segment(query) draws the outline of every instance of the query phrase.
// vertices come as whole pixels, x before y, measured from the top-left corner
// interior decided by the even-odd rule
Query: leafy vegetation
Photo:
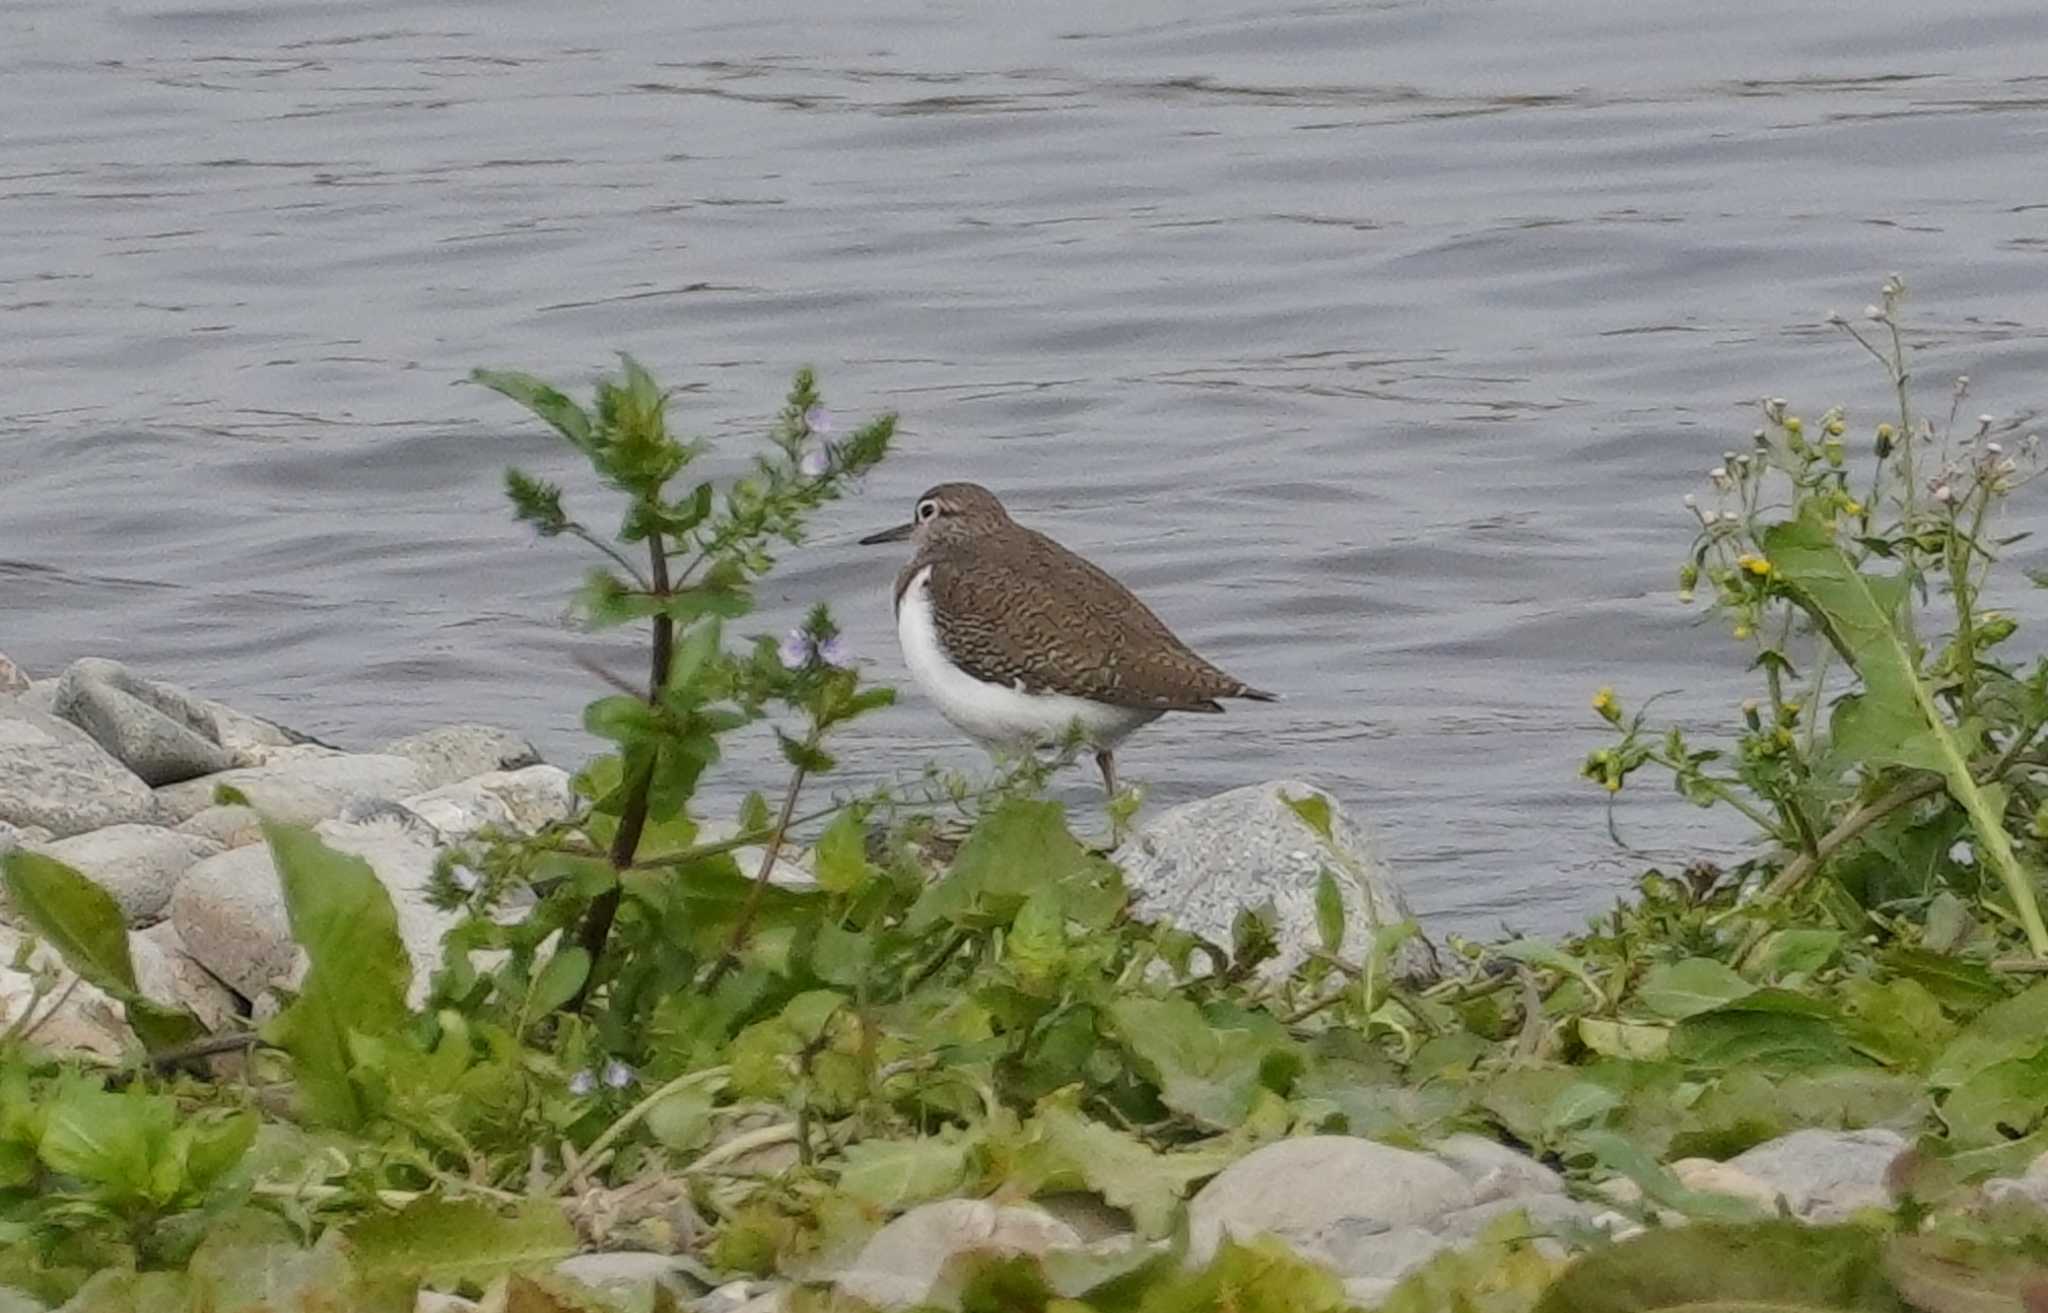
[[[887,451],[886,417],[831,443],[812,378],[800,374],[760,459],[730,485],[678,483],[702,448],[669,436],[665,393],[630,359],[587,408],[526,375],[478,376],[547,422],[625,502],[615,533],[573,519],[558,486],[516,470],[506,482],[518,518],[602,554],[578,601],[588,624],[645,628],[649,675],[591,703],[585,724],[613,747],[577,772],[578,816],[534,835],[492,834],[444,855],[434,893],[460,920],[421,992],[384,889],[367,866],[286,825],[265,827],[307,971],[280,1011],[230,1059],[193,1017],[141,1002],[113,901],[60,863],[15,853],[4,870],[13,906],[80,976],[128,1006],[131,1059],[100,1068],[35,1047],[43,990],[0,1049],[0,1309],[408,1309],[420,1287],[467,1292],[505,1310],[616,1307],[547,1270],[575,1249],[637,1246],[681,1253],[708,1281],[748,1273],[823,1280],[895,1213],[934,1198],[1092,1193],[1130,1218],[1135,1244],[1066,1261],[970,1255],[941,1276],[933,1301],[965,1309],[1342,1309],[1353,1302],[1337,1279],[1270,1240],[1228,1245],[1198,1268],[1181,1262],[1189,1194],[1262,1142],[1327,1131],[1417,1146],[1469,1129],[1524,1149],[1648,1228],[1629,1240],[1544,1233],[1515,1213],[1411,1275],[1382,1302],[1386,1310],[2021,1308],[2048,1276],[2048,1218],[1984,1205],[1971,1183],[2018,1172],[2048,1148],[2048,993],[2038,906],[2048,665],[2006,659],[2016,626],[1984,607],[1997,507],[2027,476],[1987,422],[1959,436],[1914,414],[1896,279],[1861,341],[1884,361],[1898,410],[1852,456],[1844,411],[1807,424],[1773,400],[1749,449],[1723,462],[1680,583],[1707,589],[1761,681],[1725,748],[1652,727],[1604,689],[1594,707],[1617,735],[1584,769],[1610,791],[1657,766],[1691,799],[1748,815],[1761,844],[1735,868],[1645,873],[1631,897],[1568,940],[1447,941],[1436,983],[1399,980],[1389,968],[1411,925],[1351,943],[1334,881],[1321,889],[1320,951],[1277,980],[1256,970],[1273,951],[1271,927],[1249,914],[1229,945],[1136,919],[1117,868],[1076,841],[1030,770],[973,787],[954,780],[815,800],[835,769],[834,733],[889,700],[864,682],[824,608],[789,635],[730,636],[778,549]],[[1729,1156],[1796,1128],[1880,1126],[1914,1138],[1892,1204],[1819,1228],[1687,1186],[1666,1163]],[[718,826],[692,808],[729,735],[769,719],[789,776]],[[805,834],[811,880],[775,877]]]

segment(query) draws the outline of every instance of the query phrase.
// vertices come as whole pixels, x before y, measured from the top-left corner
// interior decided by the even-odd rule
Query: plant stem
[[[616,882],[593,900],[579,934],[579,944],[587,953],[590,966],[582,985],[564,1007],[570,1011],[581,1011],[599,978],[599,965],[623,894],[622,875],[631,868],[647,821],[650,795],[657,758],[651,755],[634,777],[609,855]],[[669,615],[657,614],[653,619],[648,704],[658,705],[669,678],[673,658],[674,622]],[[671,587],[664,539],[658,530],[647,537],[651,578],[656,592],[666,594]]]
[[[723,952],[713,965],[701,987],[707,991],[716,985],[737,962],[793,819],[795,806],[807,773],[803,765],[795,765],[775,827],[764,850],[760,867]],[[816,748],[819,732],[814,728],[807,741],[806,747]]]
[[[660,1102],[683,1089],[724,1080],[730,1073],[730,1065],[722,1065],[684,1074],[669,1081],[641,1099],[611,1123],[577,1159],[588,1165],[640,1121]],[[548,1195],[556,1194],[574,1172],[565,1169],[542,1192]]]

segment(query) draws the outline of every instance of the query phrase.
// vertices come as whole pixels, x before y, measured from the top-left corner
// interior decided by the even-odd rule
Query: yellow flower
[[[1774,569],[1767,559],[1754,554],[1746,553],[1738,557],[1737,562],[1738,567],[1760,578],[1770,576]]]
[[[1803,421],[1797,416],[1789,416],[1783,422],[1783,426],[1790,434],[1797,435],[1803,431]]]
[[[1738,640],[1746,640],[1753,636],[1753,628],[1748,623],[1739,623],[1734,627],[1733,637]]]
[[[1618,723],[1622,714],[1611,686],[1602,686],[1592,698],[1592,707],[1602,718],[1612,723]]]
[[[1606,789],[1611,793],[1618,792],[1622,786],[1622,781],[1618,778],[1610,777],[1604,781]]]

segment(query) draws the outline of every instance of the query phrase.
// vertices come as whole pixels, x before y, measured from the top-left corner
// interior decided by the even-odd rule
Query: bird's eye
[[[935,517],[938,512],[936,501],[926,500],[919,504],[916,511],[916,518],[920,521],[927,521]]]

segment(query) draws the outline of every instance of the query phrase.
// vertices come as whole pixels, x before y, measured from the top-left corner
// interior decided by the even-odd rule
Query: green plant
[[[1630,718],[1609,688],[1596,695],[1594,709],[1620,732],[1618,743],[1590,754],[1583,772],[1613,790],[1646,764],[1668,770],[1681,794],[1705,807],[1723,803],[1743,813],[1783,858],[1767,888],[1772,896],[1786,896],[1823,870],[1867,906],[1880,907],[1960,890],[2020,927],[2034,956],[2048,956],[2037,893],[2048,820],[2038,776],[2048,765],[2037,744],[2048,721],[2048,661],[2018,666],[1999,657],[2017,627],[2010,617],[1984,608],[1987,577],[2011,539],[1992,536],[1997,512],[2012,492],[2034,476],[2037,442],[2006,437],[1988,414],[1957,432],[1968,379],[1957,379],[1943,425],[1916,412],[1902,312],[1905,286],[1894,275],[1867,314],[1874,336],[1836,315],[1830,320],[1882,365],[1893,388],[1894,415],[1873,428],[1867,461],[1851,451],[1846,413],[1831,408],[1810,426],[1782,400],[1767,400],[1747,451],[1730,451],[1712,472],[1713,507],[1686,500],[1700,524],[1692,552],[1679,574],[1682,598],[1705,586],[1736,640],[1752,649],[1762,695],[1746,702],[1733,749],[1697,746],[1679,727],[1654,733],[1642,712]]]

